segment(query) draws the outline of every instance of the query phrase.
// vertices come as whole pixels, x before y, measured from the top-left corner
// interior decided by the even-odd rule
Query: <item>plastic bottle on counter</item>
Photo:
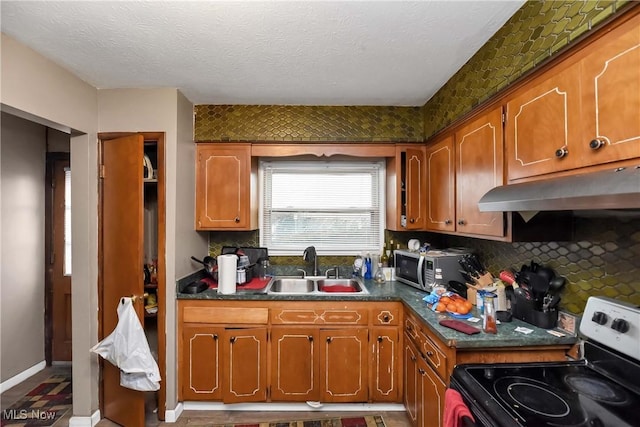
[[[364,263],[364,279],[372,279],[372,262],[370,253],[367,253]]]
[[[495,295],[491,293],[486,293],[483,297],[484,316],[483,319],[483,332],[488,333],[497,334],[496,313],[494,302]]]

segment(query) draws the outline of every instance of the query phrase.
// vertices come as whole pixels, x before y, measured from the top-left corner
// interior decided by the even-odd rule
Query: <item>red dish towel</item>
[[[329,285],[331,286],[326,286],[321,289],[325,292],[353,292],[357,291],[352,287],[347,285]]]
[[[443,427],[460,427],[464,426],[463,420],[464,416],[469,418],[475,422],[475,421],[469,409],[463,401],[461,394],[457,391],[452,389],[447,389],[445,393],[444,418]]]

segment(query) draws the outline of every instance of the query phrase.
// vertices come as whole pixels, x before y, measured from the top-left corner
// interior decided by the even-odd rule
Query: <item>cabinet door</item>
[[[479,117],[458,130],[455,135],[456,143],[456,230],[463,233],[497,236],[504,236],[504,221],[502,212],[479,212],[478,202],[483,195],[492,188],[503,184],[503,148],[502,111],[501,106]]]
[[[222,389],[220,381],[221,347],[221,337],[224,331],[223,327],[191,326],[186,324],[182,327],[181,372],[181,387],[182,395],[181,400],[219,400],[222,396]]]
[[[258,328],[225,329],[223,351],[225,363],[223,401],[227,403],[266,401],[266,377],[267,327],[256,327]]]
[[[582,74],[581,87],[582,93],[583,137],[580,143],[584,151],[584,165],[592,165],[633,158],[640,156],[640,14],[601,38],[588,47],[589,53],[580,63]]]
[[[580,164],[580,143],[581,137],[579,130],[581,125],[580,94],[580,79],[578,67],[560,66],[537,78],[507,99],[507,105],[505,129],[505,146],[507,158],[508,180],[514,180],[574,168]]]
[[[398,380],[399,380],[397,368],[399,364],[398,358],[399,354],[398,349],[399,344],[398,333],[398,329],[391,327],[379,327],[371,329],[371,374],[370,399],[374,402],[396,402],[398,399]]]
[[[420,408],[420,377],[418,371],[418,365],[419,355],[416,349],[411,343],[411,338],[405,334],[404,355],[403,381],[404,387],[404,404],[409,418],[414,426],[418,426],[418,415]]]
[[[318,330],[310,327],[302,328],[273,326],[271,332],[271,400],[276,401],[319,401],[319,386]]]
[[[320,329],[319,338],[322,345],[322,352],[320,356],[321,400],[327,402],[364,402],[368,400],[368,328],[342,328],[340,329]]]
[[[419,405],[418,424],[421,427],[441,427],[443,419],[444,401],[446,386],[433,369],[428,366],[427,362],[420,357],[417,364],[418,378],[420,391],[418,393],[421,397]]]
[[[198,144],[196,151],[196,230],[202,230],[247,229],[251,226],[250,211],[251,158],[250,145],[230,144]]]
[[[406,154],[405,166],[406,228],[408,230],[422,229],[424,225],[425,193],[425,181],[424,176],[425,160],[425,153],[423,148],[407,148],[405,152]]]
[[[454,152],[453,135],[449,135],[426,149],[426,207],[425,228],[429,230],[450,231],[455,231],[455,191]]]

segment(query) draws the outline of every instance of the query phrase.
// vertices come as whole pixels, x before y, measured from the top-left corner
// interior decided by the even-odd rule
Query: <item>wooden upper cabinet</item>
[[[506,99],[507,113],[505,132],[508,177],[510,181],[552,173],[640,157],[640,15],[636,15],[522,87]]]
[[[251,144],[198,143],[196,150],[196,212],[195,224],[196,230],[251,230],[257,228],[257,160],[251,156]]]
[[[478,201],[489,190],[503,184],[503,145],[502,108],[498,107],[479,116],[461,127],[455,133],[456,173],[456,230],[462,233],[476,234],[494,236],[504,236],[504,215],[500,212],[479,212]]]
[[[425,228],[429,230],[444,231],[455,231],[455,180],[454,147],[453,135],[449,134],[427,147],[426,154],[426,205]]]
[[[425,171],[425,150],[423,146],[418,148],[408,148],[404,151],[405,161],[405,178],[404,189],[406,196],[405,201],[406,230],[422,229],[424,225],[425,189],[425,181],[424,177]]]
[[[425,146],[417,145],[396,145],[396,156],[387,159],[387,228],[395,231],[418,230],[424,228],[425,198],[426,194],[425,187]]]
[[[588,47],[588,54],[580,61],[582,98],[583,130],[581,144],[584,154],[583,162],[586,166],[640,157],[640,14],[635,17],[598,40]]]

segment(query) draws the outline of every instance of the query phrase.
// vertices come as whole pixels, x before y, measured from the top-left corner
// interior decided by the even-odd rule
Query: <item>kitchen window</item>
[[[260,245],[268,248],[270,255],[301,255],[304,248],[313,244],[320,255],[356,255],[365,252],[379,252],[384,238],[385,216],[385,161],[367,161],[323,161],[319,160],[299,161],[266,160],[260,162]]]

